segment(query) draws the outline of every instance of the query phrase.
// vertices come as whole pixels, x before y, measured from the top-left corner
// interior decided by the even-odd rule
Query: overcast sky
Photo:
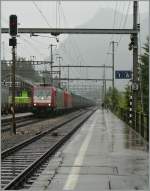
[[[119,18],[117,11],[124,14],[124,20],[129,17],[126,15],[132,14],[133,9],[132,2],[111,2],[61,2],[62,3],[51,2],[2,2],[2,17],[1,19],[2,23],[2,27],[8,27],[9,15],[16,14],[18,18],[19,27],[76,27],[84,25],[96,15],[102,9],[113,12],[113,20],[112,24],[107,28],[118,28],[120,22],[122,18]],[[33,37],[31,38],[29,34],[24,34],[17,38],[17,56],[24,57],[29,60],[31,57],[36,56],[36,60],[41,60],[48,59],[50,55],[50,49],[48,48],[50,43],[56,44],[59,48],[59,46],[67,37],[67,35],[60,35],[59,40],[61,41],[57,44],[56,39],[52,39],[45,37]],[[8,44],[10,36],[2,34],[2,58],[11,59],[11,48]],[[148,18],[148,2],[139,2],[139,13],[138,17],[142,20],[146,17]],[[78,52],[73,54],[74,50],[71,53],[74,60],[78,60],[82,62],[85,55],[81,55],[81,52],[85,52],[82,49],[81,51],[80,46],[74,48]],[[99,38],[99,43],[104,44],[105,49],[102,61],[108,52],[107,47],[109,43],[110,38],[104,40]],[[99,18],[107,23],[110,18],[104,17],[106,18]],[[128,25],[126,25],[125,28],[132,28]],[[128,51],[126,46],[125,48],[126,53]],[[94,50],[89,54],[93,54],[95,50]],[[111,59],[109,55],[109,62],[111,62]],[[69,47],[68,46],[67,50],[69,54]],[[100,28],[104,28],[104,26],[99,26]],[[131,63],[129,68],[131,70]],[[74,40],[73,42],[74,46],[75,46]],[[73,65],[74,63],[69,62]]]
[[[119,11],[125,14],[129,5],[128,14],[132,14],[132,3],[126,2],[69,2],[60,2],[62,3],[51,2],[2,2],[2,27],[8,27],[9,14],[17,14],[18,18],[19,27],[74,27],[82,25],[92,18],[97,12],[101,8],[111,8],[114,12],[114,19],[118,19],[116,14],[115,16],[115,11]],[[39,59],[43,59],[48,56],[48,45],[51,41],[51,43],[56,43],[55,39],[51,39],[39,37],[36,40],[33,37],[31,41],[28,35],[22,35],[18,40],[18,54],[21,56],[28,56],[29,59],[31,55],[32,56],[36,56],[38,60]],[[10,49],[8,45],[8,41],[9,35],[3,35],[2,38],[4,49],[4,53],[2,53],[4,57],[11,58]],[[30,50],[30,56],[28,51],[23,51],[23,46],[26,42],[24,49],[28,49],[29,44],[33,41],[33,39],[37,42],[41,43],[42,50],[35,45],[39,50],[37,53],[33,50]],[[140,15],[144,12],[148,14],[148,2],[141,2],[140,5]],[[64,40],[66,35],[61,35],[60,42]],[[107,18],[100,18],[105,19],[107,23]],[[103,26],[100,27],[103,28]],[[33,47],[34,50],[34,44]],[[41,52],[41,54],[38,53]]]
[[[47,26],[47,24],[44,20],[40,13],[40,10],[42,13],[46,18],[49,23],[49,25],[55,27],[56,25],[56,16],[58,22],[59,18],[59,13],[61,17],[61,25],[63,21],[63,13],[65,16],[69,27],[83,24],[96,14],[97,11],[101,8],[110,8],[117,11],[124,12],[126,7],[128,6],[129,2],[119,2],[85,2],[69,2],[71,3],[65,2],[61,2],[61,4],[54,2],[20,2],[22,3],[16,2],[2,2],[2,25],[7,25],[9,15],[12,14],[16,14],[18,15],[18,19],[22,27],[23,26],[28,26],[32,24],[34,26],[43,26],[41,25]],[[148,2],[141,2],[140,5],[140,13],[145,12],[149,13],[148,12]],[[130,6],[130,8],[128,12],[130,15],[132,12],[132,6]],[[56,7],[57,9],[57,15],[56,12]]]

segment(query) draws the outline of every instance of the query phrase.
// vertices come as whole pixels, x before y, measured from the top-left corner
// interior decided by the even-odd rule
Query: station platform
[[[149,179],[148,154],[146,142],[123,122],[110,112],[99,110],[97,110],[89,119],[73,136],[68,143],[61,148],[51,160],[46,168],[34,183],[30,190],[41,190],[60,191],[64,190],[83,191],[117,190],[149,190]]]

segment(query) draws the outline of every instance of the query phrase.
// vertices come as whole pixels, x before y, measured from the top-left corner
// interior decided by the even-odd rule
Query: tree
[[[32,64],[31,61],[26,61],[26,59],[24,58],[18,58],[17,62],[16,63],[16,74],[21,76],[25,78],[34,81],[32,82],[36,82],[40,80],[40,78],[39,74],[35,69]]]
[[[104,102],[106,106],[107,105],[112,109],[110,110],[114,110],[114,111],[119,107],[120,107],[121,100],[122,96],[120,92],[115,88],[113,89],[110,87],[107,92],[105,98]]]
[[[147,42],[144,45],[143,50],[144,48],[144,52],[140,57],[140,61],[141,77],[141,89],[142,93],[143,97],[142,95],[143,108],[143,112],[148,114],[149,112],[149,38],[147,38]]]

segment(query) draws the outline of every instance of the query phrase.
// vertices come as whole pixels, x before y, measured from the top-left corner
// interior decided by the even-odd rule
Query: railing
[[[124,121],[138,133],[148,142],[149,142],[149,116],[146,114],[139,112],[132,112],[132,123],[129,123],[129,110],[121,108],[117,108],[117,110],[115,112],[116,115]]]

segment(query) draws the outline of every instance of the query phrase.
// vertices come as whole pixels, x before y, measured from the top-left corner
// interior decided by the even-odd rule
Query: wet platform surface
[[[148,163],[148,154],[146,142],[131,129],[126,126],[124,122],[123,122],[110,112],[97,110],[94,114],[71,139],[54,157],[42,174],[36,181],[31,188],[31,190],[46,190],[59,191],[63,190],[86,191],[113,190],[149,190]]]

